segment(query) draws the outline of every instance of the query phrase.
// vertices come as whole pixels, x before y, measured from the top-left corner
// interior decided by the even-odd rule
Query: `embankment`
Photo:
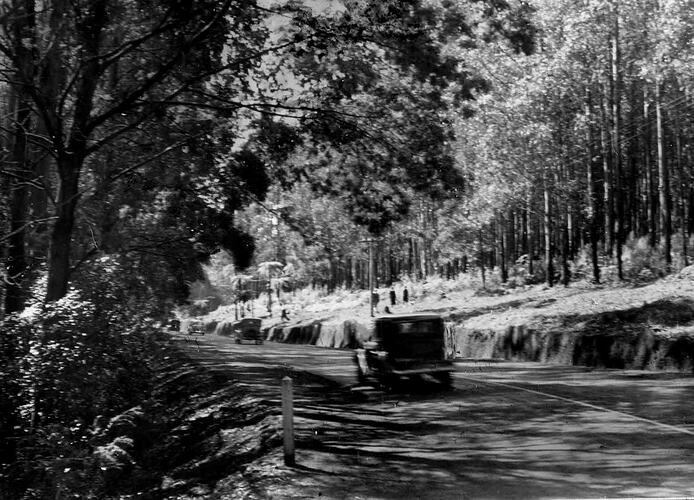
[[[457,357],[496,357],[510,360],[539,362],[609,368],[660,370],[672,370],[686,372],[694,372],[694,300],[684,297],[674,297],[625,309],[592,314],[574,314],[559,316],[549,316],[537,315],[524,322],[503,324],[490,327],[479,317],[455,326],[455,348]]]
[[[459,358],[491,358],[607,368],[665,370],[694,372],[694,300],[688,297],[680,296],[659,299],[653,302],[618,310],[586,313],[550,313],[530,303],[528,314],[514,314],[524,306],[513,302],[514,315],[498,314],[502,310],[509,310],[508,303],[499,305],[498,310],[487,309],[461,314],[454,311],[442,313],[447,322],[447,349],[450,355]],[[313,345],[321,347],[350,349],[357,347],[368,338],[372,322],[368,320],[351,320],[318,319],[299,323],[271,325],[265,328],[266,341]],[[226,322],[220,322],[208,326],[207,331],[229,336],[230,329]]]

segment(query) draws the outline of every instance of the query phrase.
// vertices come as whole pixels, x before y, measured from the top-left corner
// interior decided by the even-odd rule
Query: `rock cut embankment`
[[[662,284],[619,289],[569,290],[564,297],[555,298],[547,293],[524,297],[510,296],[479,307],[449,307],[432,311],[441,313],[447,323],[447,352],[455,358],[500,359],[607,368],[661,370],[694,372],[694,299],[687,294],[675,295],[671,293],[674,288],[686,292],[692,287],[688,280],[675,283],[683,285],[665,290]],[[353,349],[369,338],[372,322],[371,318],[340,320],[323,318],[293,323],[282,323],[268,326],[264,330],[267,341],[294,344],[305,344],[328,348]],[[207,324],[207,332],[231,336],[230,322],[219,321]]]

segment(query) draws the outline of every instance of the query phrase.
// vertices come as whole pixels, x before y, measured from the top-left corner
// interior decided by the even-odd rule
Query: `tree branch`
[[[162,81],[169,75],[171,71],[180,61],[181,57],[202,41],[215,24],[220,21],[230,8],[232,0],[226,0],[224,4],[208,23],[201,28],[194,36],[181,45],[175,55],[158,68],[156,72],[150,77],[145,80],[141,85],[122,100],[121,103],[115,106],[98,116],[92,118],[86,126],[86,132],[89,133],[113,116],[126,111],[151,89]]]

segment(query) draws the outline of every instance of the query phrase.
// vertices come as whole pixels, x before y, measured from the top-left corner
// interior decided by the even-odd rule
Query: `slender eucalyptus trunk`
[[[551,197],[548,182],[545,175],[545,179],[543,185],[544,207],[544,226],[545,248],[545,257],[546,279],[547,283],[550,287],[554,285],[553,247],[552,242],[551,219]]]
[[[609,148],[609,138],[608,134],[606,113],[604,100],[601,106],[601,132],[600,136],[603,171],[603,190],[604,238],[604,247],[605,254],[611,256],[613,252],[614,242],[614,212],[612,174],[612,169]]]
[[[500,272],[500,278],[502,283],[506,283],[508,281],[507,258],[507,251],[506,232],[505,221],[503,215],[499,213],[497,220],[497,229],[496,233],[497,237],[497,246],[498,260]]]
[[[661,97],[661,82],[657,80],[655,88],[656,127],[657,149],[658,177],[658,187],[660,211],[659,210],[660,234],[660,244],[663,249],[668,270],[670,269],[672,263],[671,246],[671,217],[670,206],[669,175],[668,168],[665,160],[664,147],[664,136],[662,120]]]
[[[586,129],[587,158],[586,165],[586,180],[588,189],[587,198],[589,235],[590,239],[591,257],[593,280],[594,283],[600,283],[599,250],[599,223],[597,211],[597,191],[595,169],[595,163],[593,160],[593,149],[592,151],[593,137],[590,119],[591,115],[590,102],[590,95],[588,95],[588,99],[585,105],[585,112],[588,122]]]
[[[534,239],[533,224],[531,210],[531,203],[532,201],[530,192],[528,192],[526,202],[526,209],[525,209],[527,224],[527,254],[528,258],[527,267],[529,277],[533,278],[534,272],[534,254],[535,250],[534,245]]]
[[[611,140],[612,146],[614,181],[615,194],[614,199],[616,221],[614,242],[616,247],[616,255],[618,274],[618,279],[623,280],[622,246],[624,241],[624,192],[622,176],[622,158],[620,137],[621,133],[621,85],[619,33],[619,14],[615,10],[613,30],[611,40],[611,77],[612,131]]]
[[[649,245],[654,248],[657,244],[657,223],[656,219],[657,205],[657,199],[654,195],[655,191],[653,175],[652,157],[651,150],[651,130],[649,116],[648,89],[644,85],[643,122],[644,122],[643,133],[643,147],[644,165],[646,176],[644,188],[646,192],[644,198],[647,211],[647,228]]]
[[[484,256],[483,233],[481,228],[478,233],[478,244],[477,255],[478,255],[477,259],[480,270],[480,274],[482,283],[482,287],[485,288],[486,286],[485,261],[484,263],[485,254]]]
[[[685,187],[686,185],[684,167],[683,169],[682,134],[680,113],[675,111],[676,120],[675,124],[676,132],[676,145],[675,149],[678,180],[678,204],[680,219],[681,243],[682,257],[684,267],[689,265],[687,252],[688,252],[687,244],[686,203]]]
[[[563,286],[569,286],[571,277],[569,262],[570,245],[569,228],[569,214],[567,209],[565,216],[564,223],[562,224],[561,245],[561,255],[562,265],[561,276]]]

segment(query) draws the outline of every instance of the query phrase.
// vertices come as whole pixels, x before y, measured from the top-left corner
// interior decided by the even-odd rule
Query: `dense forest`
[[[225,291],[224,300],[237,300],[245,282],[360,288],[368,286],[370,254],[378,283],[471,273],[516,283],[650,279],[687,265],[694,220],[693,142],[694,8],[685,0],[470,0],[464,3],[445,0],[222,0],[7,0],[0,2],[0,256],[0,464],[13,464],[10,476],[29,482],[37,463],[55,453],[87,459],[87,429],[96,416],[113,414],[145,398],[156,327],[176,306],[208,295],[205,283]],[[58,477],[44,469],[41,488],[54,492]]]
[[[434,274],[448,278],[467,272],[494,272],[501,282],[567,284],[574,278],[596,282],[629,279],[652,279],[689,264],[690,241],[694,220],[694,189],[692,170],[691,88],[693,13],[688,1],[633,1],[537,2],[521,2],[523,12],[515,11],[514,25],[520,29],[510,37],[470,45],[461,33],[439,39],[441,53],[454,59],[477,84],[471,91],[472,100],[457,101],[452,88],[441,88],[446,137],[441,140],[445,161],[452,161],[454,177],[447,177],[444,190],[437,190],[437,178],[425,174],[421,180],[436,189],[423,192],[411,184],[386,207],[405,201],[408,210],[396,214],[387,224],[365,224],[353,198],[309,195],[304,184],[277,191],[276,204],[286,215],[279,220],[255,206],[243,213],[244,227],[256,228],[256,263],[271,260],[290,263],[303,282],[328,286],[368,287],[368,239],[374,236],[375,270],[378,283],[387,285],[405,275],[418,280]],[[303,241],[289,243],[288,233],[303,234]],[[316,172],[329,180],[331,165]],[[303,149],[290,160],[305,162]]]

